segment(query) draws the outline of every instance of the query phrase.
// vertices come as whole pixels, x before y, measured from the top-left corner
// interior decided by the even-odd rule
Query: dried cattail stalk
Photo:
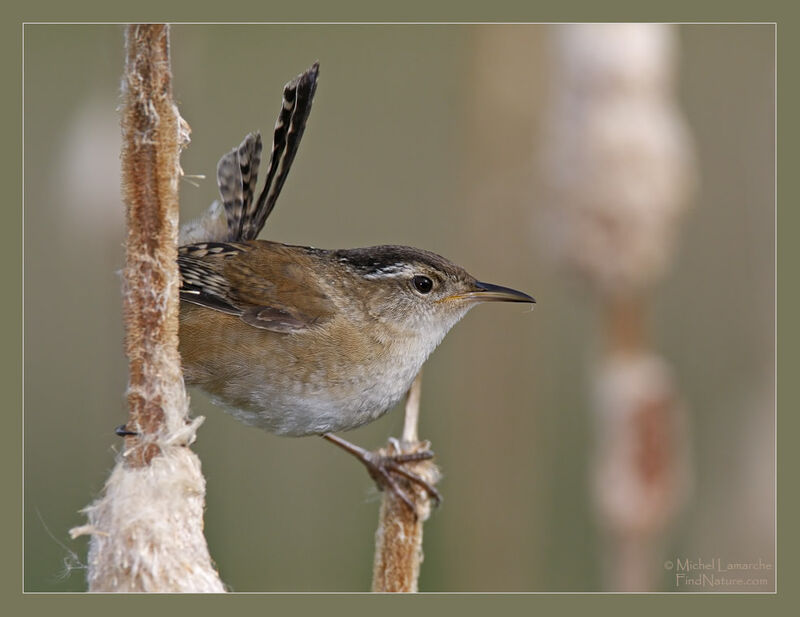
[[[146,465],[160,450],[156,442],[159,435],[180,430],[185,423],[188,406],[182,379],[178,349],[179,274],[177,270],[178,182],[181,173],[179,159],[180,150],[188,141],[188,127],[182,119],[172,99],[167,26],[131,26],[128,31],[127,58],[123,88],[123,116],[122,185],[126,211],[127,237],[124,276],[124,312],[126,327],[126,350],[129,360],[128,400],[130,416],[127,429],[140,435],[127,438],[127,463],[136,466]]]
[[[423,525],[431,513],[430,496],[422,487],[400,480],[404,490],[416,507],[416,513],[411,511],[403,501],[390,491],[384,491],[379,516],[379,523],[376,533],[376,544],[373,571],[372,592],[416,592],[420,568],[423,557],[422,547]],[[421,372],[412,385],[407,398],[402,443],[391,440],[386,448],[379,452],[384,455],[411,454],[430,449],[430,442],[418,442],[417,431],[421,385]],[[430,459],[407,464],[407,468],[432,485],[438,481],[440,475],[438,469]]]
[[[559,264],[588,282],[598,296],[606,345],[595,370],[596,451],[593,461],[595,500],[608,544],[607,578],[612,589],[644,591],[653,588],[662,563],[657,554],[662,533],[684,501],[688,479],[684,409],[666,363],[648,350],[647,293],[671,264],[678,225],[694,181],[690,140],[672,92],[674,43],[670,26],[639,24],[594,24],[558,27],[556,37],[552,110],[546,123],[549,133],[544,161],[549,204],[545,229],[551,254]]]
[[[560,26],[555,30],[553,96],[545,123],[546,139],[543,176],[546,189],[546,223],[543,227],[549,252],[560,265],[586,279],[603,295],[623,296],[637,293],[657,280],[671,262],[676,230],[694,182],[692,152],[688,132],[675,103],[672,87],[674,45],[670,26],[647,24],[591,24]]]
[[[684,503],[689,487],[689,455],[686,437],[686,411],[667,363],[655,354],[641,353],[613,353],[604,357],[595,369],[593,391],[596,433],[593,472],[594,499],[602,525],[606,532],[608,558],[606,571],[607,585],[618,590],[646,590],[654,588],[661,570],[657,554],[661,548],[660,537]]]
[[[90,591],[225,591],[211,561],[202,531],[205,487],[198,458],[188,448],[202,419],[187,424],[188,403],[182,379],[178,349],[179,276],[177,266],[179,152],[188,141],[189,130],[172,99],[168,28],[164,25],[133,25],[127,29],[127,54],[124,79],[122,178],[127,215],[126,265],[124,271],[124,311],[130,372],[128,393],[129,415],[125,448],[100,498],[86,509],[89,524],[71,530],[73,537],[90,533],[88,578]]]

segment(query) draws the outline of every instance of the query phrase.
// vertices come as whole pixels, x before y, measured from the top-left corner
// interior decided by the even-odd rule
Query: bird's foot
[[[389,448],[376,451],[369,451],[330,433],[326,433],[321,436],[353,455],[365,465],[369,474],[381,490],[388,490],[397,497],[416,515],[417,511],[414,501],[405,488],[400,485],[405,484],[410,488],[415,485],[423,489],[438,507],[443,498],[431,481],[407,467],[408,464],[431,460],[434,456],[433,452],[428,449],[429,443],[419,444],[421,449],[403,453],[400,442],[391,438]]]

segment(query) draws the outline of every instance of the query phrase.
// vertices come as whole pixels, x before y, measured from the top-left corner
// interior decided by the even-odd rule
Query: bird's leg
[[[379,451],[375,452],[369,451],[330,433],[326,433],[321,436],[340,447],[354,456],[365,465],[369,474],[381,490],[388,489],[406,504],[412,512],[417,512],[414,503],[407,493],[391,475],[395,473],[424,489],[438,506],[442,499],[437,489],[428,481],[416,473],[406,468],[404,464],[433,459],[434,453],[427,449],[411,453],[385,454]],[[399,444],[394,443],[395,450],[399,450]]]

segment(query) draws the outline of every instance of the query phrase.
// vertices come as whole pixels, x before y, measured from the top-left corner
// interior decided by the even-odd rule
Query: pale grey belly
[[[245,423],[279,435],[301,436],[351,430],[380,417],[399,401],[407,391],[419,370],[420,366],[396,367],[391,373],[372,367],[363,371],[354,379],[347,383],[334,384],[322,377],[304,383],[274,384],[266,374],[252,375],[246,377],[234,376],[227,380],[222,396],[213,396],[214,402]],[[203,387],[202,381],[188,379],[189,383]],[[252,389],[252,383],[259,383],[259,387]]]

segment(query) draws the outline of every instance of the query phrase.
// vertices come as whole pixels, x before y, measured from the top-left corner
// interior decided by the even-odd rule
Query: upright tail
[[[240,145],[222,157],[218,163],[217,172],[218,185],[225,209],[228,233],[227,241],[241,241],[255,239],[263,227],[277,200],[299,146],[310,113],[318,79],[319,63],[314,63],[310,68],[285,85],[281,110],[274,128],[272,148],[266,174],[265,184],[257,200],[254,199],[262,147],[261,136],[258,132],[248,134]]]

